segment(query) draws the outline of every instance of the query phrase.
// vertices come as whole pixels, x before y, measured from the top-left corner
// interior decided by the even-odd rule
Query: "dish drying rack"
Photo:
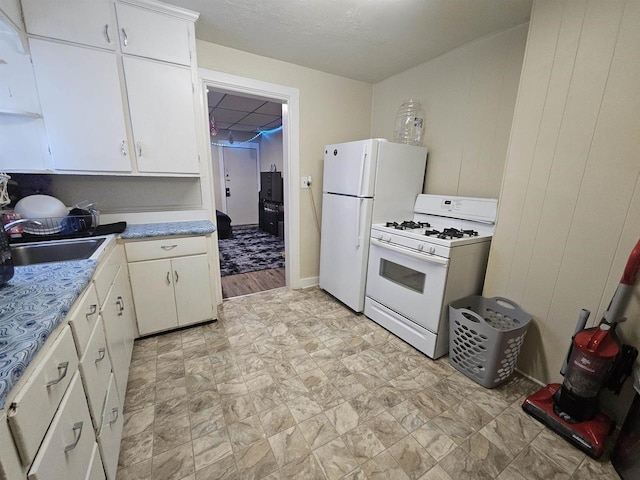
[[[40,225],[33,223],[25,223],[20,225],[24,234],[36,236],[57,235],[70,235],[82,233],[91,233],[100,225],[99,212],[92,203],[86,203],[82,204],[77,204],[72,207],[68,215],[61,217],[33,218],[29,218],[29,220],[38,221]]]

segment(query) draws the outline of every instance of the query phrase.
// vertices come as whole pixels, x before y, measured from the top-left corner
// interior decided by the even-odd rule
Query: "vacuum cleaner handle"
[[[560,371],[561,375],[565,375],[568,363],[572,352],[573,346],[573,342],[575,338],[578,333],[585,329],[586,323],[590,315],[590,311],[586,309],[581,309],[577,324],[573,334],[571,338],[571,343],[568,351]]]
[[[638,240],[628,259],[622,278],[620,283],[627,285],[635,285],[638,273],[640,269],[640,240]]]
[[[636,282],[638,273],[640,269],[640,240],[638,240],[628,259],[623,275],[611,301],[608,308],[604,313],[603,317],[600,323],[606,323],[615,327],[616,324],[625,320],[619,316],[626,307],[630,296]]]

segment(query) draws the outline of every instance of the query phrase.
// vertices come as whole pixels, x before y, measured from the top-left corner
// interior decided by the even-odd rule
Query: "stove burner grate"
[[[386,222],[386,227],[391,227],[400,230],[418,229],[430,227],[430,224],[426,222],[404,221],[400,223],[396,222]]]
[[[478,236],[478,232],[474,230],[461,230],[454,228],[446,228],[442,231],[435,230],[426,230],[424,233],[425,236],[434,236],[441,239],[450,239],[468,237]]]

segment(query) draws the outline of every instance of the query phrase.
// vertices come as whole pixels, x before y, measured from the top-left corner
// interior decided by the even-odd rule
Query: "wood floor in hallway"
[[[227,276],[222,277],[222,288],[223,298],[229,298],[266,291],[285,286],[286,284],[284,267],[283,268],[269,269]]]

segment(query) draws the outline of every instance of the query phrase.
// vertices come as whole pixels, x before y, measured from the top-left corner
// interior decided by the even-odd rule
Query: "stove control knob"
[[[424,244],[420,243],[422,244],[418,244],[417,246],[417,250],[419,251],[423,251],[424,247]]]
[[[377,233],[377,240],[378,240],[382,241],[383,237],[383,234],[379,233],[378,235]]]
[[[387,242],[391,242],[391,237],[389,234],[384,240]]]
[[[436,250],[435,247],[434,248],[433,246],[429,248],[429,252],[430,254],[434,254]]]

